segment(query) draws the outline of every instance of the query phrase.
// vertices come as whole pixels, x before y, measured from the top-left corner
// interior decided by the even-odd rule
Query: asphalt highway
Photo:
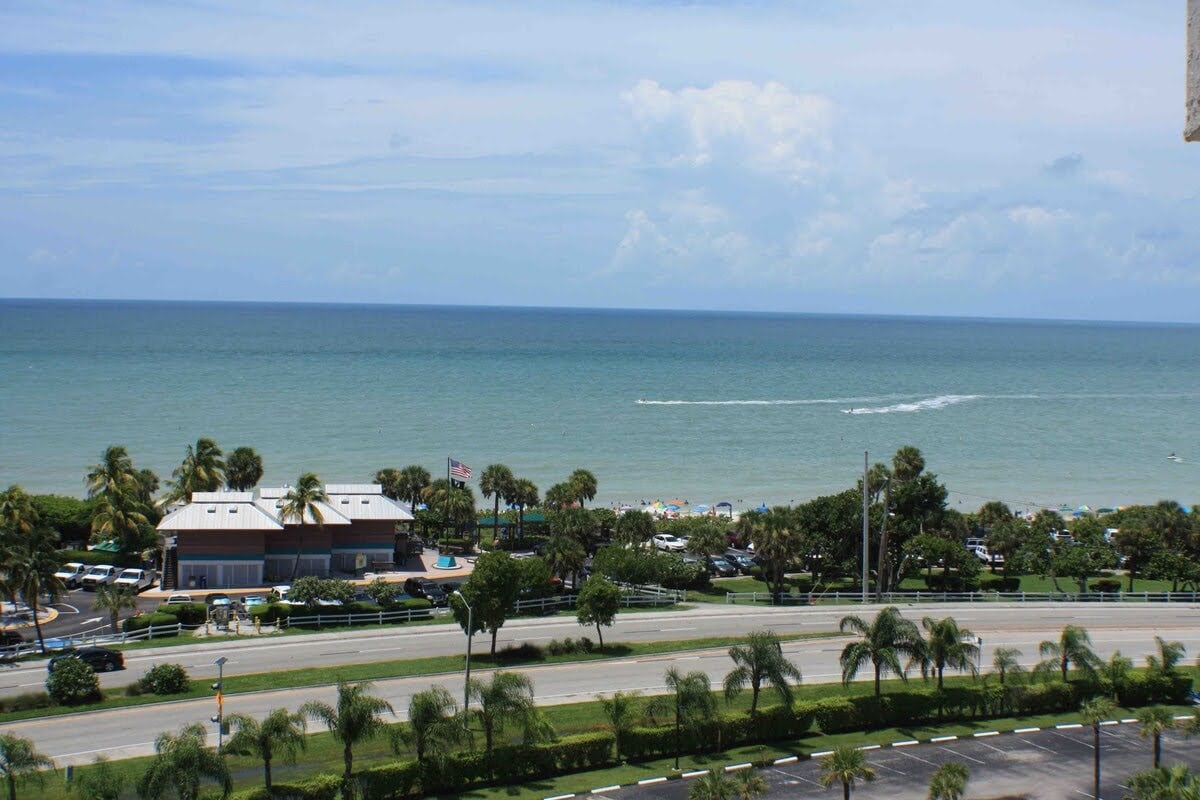
[[[923,615],[952,616],[984,639],[983,665],[990,664],[994,647],[1016,647],[1024,652],[1023,663],[1036,663],[1038,642],[1057,637],[1064,624],[1080,624],[1090,631],[1096,651],[1105,659],[1116,649],[1139,662],[1153,650],[1153,635],[1184,642],[1191,657],[1200,652],[1200,607],[1178,605],[924,604],[902,608],[906,616],[918,621]],[[325,667],[330,682],[336,680],[338,665],[463,652],[464,638],[458,627],[447,625],[222,642],[129,652],[126,671],[101,676],[109,688],[134,681],[153,663],[167,661],[185,664],[194,679],[210,681],[216,677],[215,658],[226,655],[225,675],[304,667]],[[33,739],[39,750],[62,764],[89,763],[99,752],[115,758],[149,754],[156,733],[207,719],[215,710],[213,700],[204,699],[32,720],[0,726]],[[775,608],[740,606],[703,606],[686,611],[627,614],[605,633],[606,641],[630,642],[741,634],[766,627],[781,633],[835,631],[841,616],[856,610],[868,617],[876,609],[843,607]],[[633,689],[651,693],[663,691],[662,675],[669,666],[707,672],[716,686],[731,667],[725,648],[610,661],[521,667],[533,679],[538,702],[546,705],[591,700],[596,694]],[[785,643],[784,651],[802,669],[807,683],[839,680],[838,655],[845,641],[839,637]],[[334,700],[332,685],[225,696],[225,711],[261,716],[282,705],[293,709],[309,699]],[[566,636],[594,635],[566,617],[513,620],[501,630],[500,643],[541,642]],[[391,702],[402,719],[412,694],[438,682],[460,696],[463,676],[458,673],[376,681],[374,691]],[[36,689],[44,681],[45,667],[41,664],[8,669],[0,674],[5,694]],[[486,649],[486,637],[476,637],[476,653]]]

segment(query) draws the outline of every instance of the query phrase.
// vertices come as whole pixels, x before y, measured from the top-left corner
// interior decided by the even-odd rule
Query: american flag
[[[450,474],[454,477],[465,481],[471,478],[472,474],[471,468],[465,464],[453,459],[449,459]]]

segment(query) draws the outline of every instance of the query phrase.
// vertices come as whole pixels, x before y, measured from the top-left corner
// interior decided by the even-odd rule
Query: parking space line
[[[803,776],[776,769],[770,770],[776,772],[790,780],[800,781],[817,786],[822,786],[819,782],[810,779]]]
[[[1001,748],[996,747],[985,742],[978,742],[977,745],[984,747],[993,751],[999,753],[1003,754],[1007,756],[1009,752]]]
[[[911,752],[907,751],[903,751],[899,754],[909,758],[910,758],[930,766],[938,766],[933,762],[915,755]]]
[[[1048,731],[1049,735],[1057,736],[1071,742],[1071,743],[1087,747],[1089,749],[1094,749],[1094,746],[1090,743],[1085,741],[1081,741],[1073,737],[1053,731]]]
[[[876,762],[877,763],[873,763],[874,768],[878,770],[882,770],[895,773],[900,775],[907,776],[907,773],[897,768],[889,766],[885,764]]]
[[[941,747],[940,749],[957,757],[961,757],[978,764],[984,764],[988,763],[984,761],[946,747]]]

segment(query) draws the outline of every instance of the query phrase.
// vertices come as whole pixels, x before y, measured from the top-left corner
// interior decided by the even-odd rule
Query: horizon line
[[[105,297],[14,297],[0,296],[0,303],[68,303],[245,306],[289,306],[319,308],[377,308],[463,310],[610,312],[630,312],[680,314],[688,313],[739,316],[882,319],[901,320],[926,320],[994,322],[1081,323],[1193,327],[1200,326],[1200,322],[1172,320],[1116,319],[1085,317],[1039,317],[901,313],[776,310],[726,308],[682,308],[634,306],[511,305],[475,303],[410,303],[375,301],[306,301],[284,300],[139,298]]]

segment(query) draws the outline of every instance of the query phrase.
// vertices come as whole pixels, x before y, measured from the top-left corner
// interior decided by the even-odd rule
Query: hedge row
[[[319,774],[307,780],[293,784],[274,783],[270,792],[264,787],[258,787],[237,792],[230,795],[228,800],[336,800],[341,787],[341,775]]]
[[[60,563],[78,562],[91,566],[100,565],[111,565],[119,567],[138,567],[142,566],[140,557],[136,554],[129,555],[104,551],[88,550],[65,549],[58,552]]]
[[[373,800],[395,800],[412,796],[418,789],[423,794],[459,791],[472,786],[517,783],[542,779],[556,775],[600,768],[613,764],[614,737],[611,733],[597,732],[564,737],[553,743],[497,747],[489,758],[485,752],[462,752],[449,755],[439,762],[433,762],[425,769],[410,761],[372,767],[357,775],[363,797]]]

